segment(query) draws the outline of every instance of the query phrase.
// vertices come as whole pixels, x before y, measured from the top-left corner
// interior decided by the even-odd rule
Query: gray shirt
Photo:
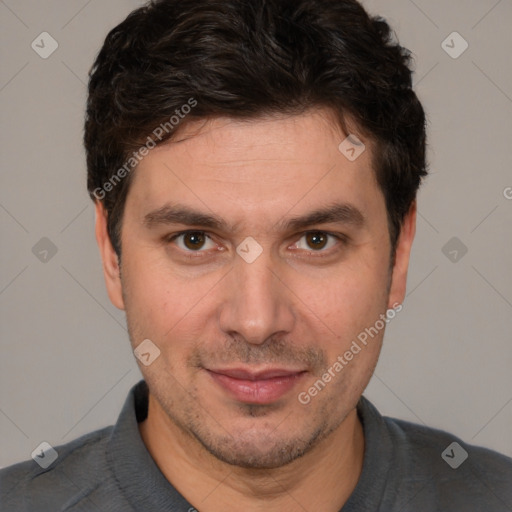
[[[361,396],[357,409],[364,428],[365,450],[362,473],[356,488],[340,512],[412,512],[472,512],[512,512],[512,459],[486,449],[465,444],[459,439],[445,432],[382,416],[368,400]],[[67,444],[55,447],[59,457],[48,468],[42,469],[33,459],[0,470],[0,509],[4,512],[96,512],[166,511],[191,512],[195,510],[164,477],[148,452],[139,433],[137,422],[143,421],[147,415],[148,391],[146,383],[141,380],[131,391],[115,425],[85,435]],[[194,504],[200,512],[200,502]]]

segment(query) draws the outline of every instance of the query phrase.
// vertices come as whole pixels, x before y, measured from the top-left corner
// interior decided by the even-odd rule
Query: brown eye
[[[203,257],[212,256],[212,250],[220,251],[224,250],[217,245],[207,233],[202,231],[185,231],[180,233],[169,236],[165,238],[165,243],[178,249],[178,254],[190,257]],[[194,256],[191,255],[195,252]]]
[[[336,248],[341,249],[342,246],[345,245],[345,241],[342,235],[336,235],[321,231],[311,231],[303,234],[301,238],[294,245],[294,249],[299,249],[305,251],[311,255],[314,255],[320,257],[332,253]]]
[[[323,249],[327,244],[328,240],[328,236],[326,233],[318,232],[312,232],[306,234],[306,241],[309,247],[313,249]]]
[[[186,248],[192,250],[197,250],[202,248],[206,241],[206,237],[204,233],[200,232],[190,232],[183,235],[183,242]]]

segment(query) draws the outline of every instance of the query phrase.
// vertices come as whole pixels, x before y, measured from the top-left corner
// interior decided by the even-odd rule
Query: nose
[[[234,270],[228,274],[224,283],[223,301],[219,319],[220,327],[227,335],[242,337],[248,343],[255,345],[261,345],[272,336],[287,334],[292,331],[295,320],[295,316],[293,308],[293,294],[286,284],[284,276],[277,266],[272,264],[272,258],[264,251],[254,262],[248,263],[237,256]]]

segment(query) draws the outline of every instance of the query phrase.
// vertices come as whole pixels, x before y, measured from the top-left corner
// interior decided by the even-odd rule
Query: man
[[[512,459],[468,444],[450,434],[382,416],[362,395],[376,366],[386,325],[401,310],[415,225],[417,191],[425,172],[425,114],[411,87],[410,54],[395,42],[384,19],[370,18],[356,0],[158,0],[138,9],[110,33],[91,71],[85,130],[89,192],[96,205],[96,231],[109,296],[114,305],[126,311],[131,342],[144,378],[129,394],[117,424],[55,448],[58,458],[45,469],[30,460],[2,471],[2,510],[61,511],[341,511],[512,511]]]

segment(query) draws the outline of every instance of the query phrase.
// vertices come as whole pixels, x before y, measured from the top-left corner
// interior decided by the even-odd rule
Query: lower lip
[[[208,371],[211,377],[236,400],[244,403],[257,404],[268,404],[276,401],[282,397],[292,389],[303,376],[305,372],[278,377],[253,381],[249,380],[236,379],[225,375]]]

